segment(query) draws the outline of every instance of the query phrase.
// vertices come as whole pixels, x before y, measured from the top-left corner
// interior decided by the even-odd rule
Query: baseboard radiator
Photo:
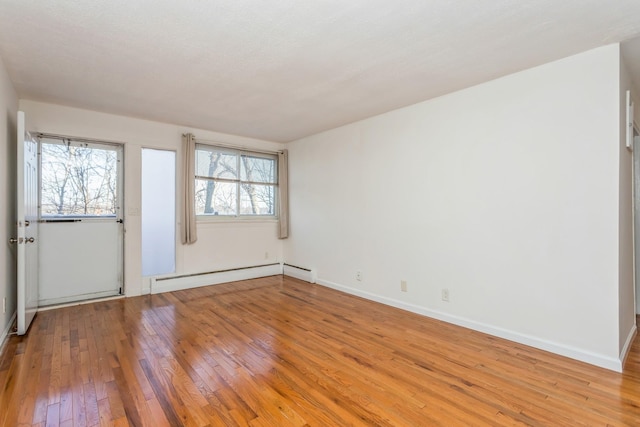
[[[206,272],[165,277],[155,277],[151,278],[150,289],[150,293],[153,294],[186,289],[223,283],[257,278],[283,274],[282,264],[278,263],[270,264],[242,267]]]
[[[296,278],[312,283],[316,283],[317,275],[316,270],[302,267],[284,263],[283,266],[283,273],[284,275]]]

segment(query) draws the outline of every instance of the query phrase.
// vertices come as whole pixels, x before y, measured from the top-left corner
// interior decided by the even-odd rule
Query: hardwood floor
[[[282,276],[273,277],[163,294],[96,303],[40,312],[26,338],[11,337],[0,359],[0,425],[77,426],[109,425],[154,426],[332,426],[355,425],[405,426],[484,426],[517,425],[548,426],[593,425],[640,426],[640,339],[636,338],[622,375],[517,344]]]

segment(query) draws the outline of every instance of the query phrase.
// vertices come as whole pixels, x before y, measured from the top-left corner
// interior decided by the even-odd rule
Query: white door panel
[[[110,221],[46,222],[40,224],[40,305],[48,305],[100,297],[116,295],[120,293],[121,281],[121,249],[122,243],[120,233],[121,225],[114,220]]]
[[[37,142],[26,132],[24,112],[18,111],[17,142],[17,241],[18,247],[17,296],[17,333],[22,336],[26,333],[38,309],[38,247],[39,243],[38,226],[38,171]]]

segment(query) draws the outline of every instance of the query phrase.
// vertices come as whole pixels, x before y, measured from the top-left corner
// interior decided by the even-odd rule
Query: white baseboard
[[[288,264],[283,264],[283,270],[282,274],[312,283],[316,283],[317,277],[315,269],[310,269],[302,267],[292,265]]]
[[[513,331],[445,313],[364,291],[324,280],[320,279],[315,283],[334,289],[387,305],[402,309],[456,325],[468,328],[504,339],[533,347],[618,372],[622,372],[622,359],[617,359],[570,346],[557,343]],[[628,338],[629,346],[633,337]]]
[[[635,337],[637,332],[637,325],[634,324],[629,333],[625,343],[621,351],[620,356],[621,365],[623,366],[626,359],[630,350],[630,348]]]
[[[0,353],[1,355],[4,350],[5,344],[6,344],[9,333],[16,319],[17,312],[14,312],[4,330],[0,336]]]
[[[230,282],[252,279],[282,274],[282,265],[278,263],[266,265],[245,267],[204,273],[174,276],[175,277],[152,277],[150,285],[150,293],[153,294],[187,289]]]

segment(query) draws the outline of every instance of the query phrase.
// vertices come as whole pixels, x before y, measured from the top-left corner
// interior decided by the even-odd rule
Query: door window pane
[[[42,139],[41,147],[41,216],[45,218],[66,217],[116,217],[118,208],[118,147],[111,147],[99,146],[67,140],[52,140]]]

